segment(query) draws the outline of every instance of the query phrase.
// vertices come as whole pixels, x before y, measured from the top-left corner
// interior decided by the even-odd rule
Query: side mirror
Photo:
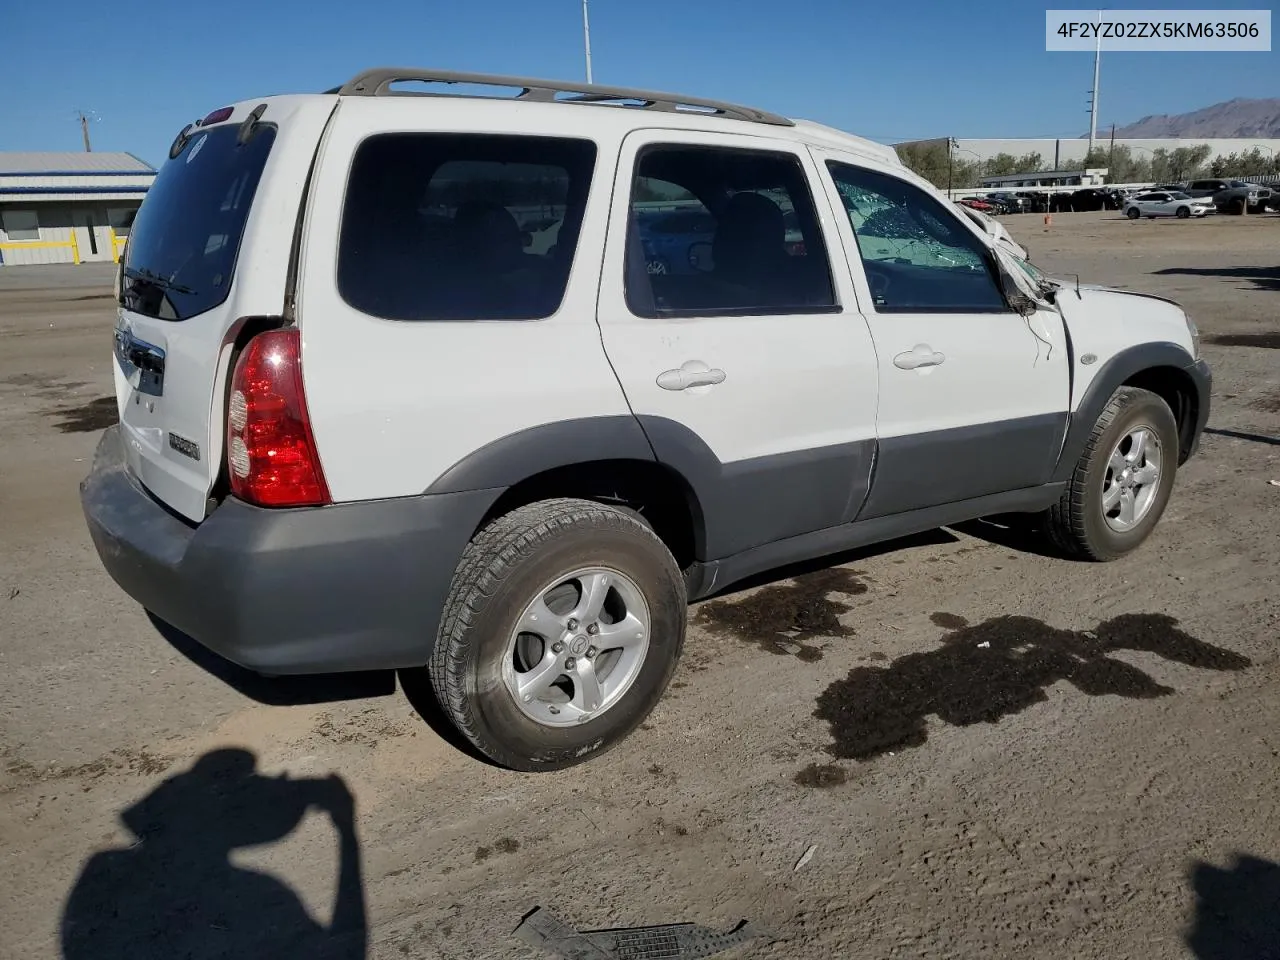
[[[998,265],[1002,289],[1010,305],[1016,312],[1025,317],[1035,314],[1041,306],[1051,306],[1051,302],[1036,286],[1011,254],[999,248],[995,248],[996,261]]]
[[[527,231],[522,231],[521,238],[522,247],[526,249],[532,246],[533,240],[533,236],[531,232]]]
[[[699,241],[691,244],[688,250],[688,260],[690,267],[699,272],[711,272],[714,268],[711,243],[707,241]]]

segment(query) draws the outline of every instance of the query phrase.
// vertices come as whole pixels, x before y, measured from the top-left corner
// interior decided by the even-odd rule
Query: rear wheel
[[[1070,556],[1097,561],[1113,560],[1132,552],[1146,540],[1162,515],[1172,490],[1178,461],[1179,441],[1177,425],[1170,408],[1160,396],[1139,388],[1123,387],[1116,391],[1099,417],[1059,503],[1047,512],[1045,530],[1056,547]]]
[[[524,506],[496,520],[477,535],[465,551],[454,580],[429,670],[433,690],[447,716],[474,747],[498,764],[522,771],[550,771],[575,765],[623,740],[649,713],[666,690],[681,650],[685,633],[686,597],[683,579],[669,551],[648,526],[628,513],[589,501],[560,499]]]

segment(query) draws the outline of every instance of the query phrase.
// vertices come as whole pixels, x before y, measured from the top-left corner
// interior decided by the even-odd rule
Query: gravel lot
[[[729,957],[1186,958],[1229,960],[1280,956],[1280,673],[1275,652],[1280,622],[1280,418],[1280,215],[1130,223],[1107,213],[1008,218],[1012,231],[1050,271],[1174,297],[1194,312],[1215,374],[1215,404],[1200,455],[1183,470],[1158,535],[1137,555],[1113,565],[1076,564],[1046,556],[997,525],[973,524],[835,561],[695,607],[686,657],[670,694],[643,729],[616,751],[562,775],[520,776],[483,766],[448,744],[386,677],[266,682],[209,659],[180,637],[164,635],[102,572],[83,526],[77,490],[102,427],[111,421],[109,272],[100,268],[0,268],[0,869],[0,957],[323,957],[537,957],[510,932],[538,904],[582,929],[691,921],[721,930],[748,918],[770,934]],[[354,937],[329,935],[334,916]]]

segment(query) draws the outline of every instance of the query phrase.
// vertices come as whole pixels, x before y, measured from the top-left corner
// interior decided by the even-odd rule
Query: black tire
[[[1176,212],[1176,217],[1180,219],[1186,219],[1190,217],[1190,210],[1186,207],[1179,207]]]
[[[1060,499],[1045,515],[1044,529],[1053,545],[1067,556],[1081,560],[1111,561],[1129,554],[1146,540],[1158,522],[1166,506],[1174,484],[1179,454],[1179,435],[1174,415],[1164,400],[1154,393],[1136,387],[1121,387],[1112,396],[1097,421]],[[1102,507],[1103,488],[1111,452],[1126,434],[1138,425],[1145,425],[1156,433],[1162,452],[1160,477],[1153,501],[1146,515],[1130,530],[1120,533],[1107,525]]]
[[[1131,207],[1126,213],[1127,218],[1131,220],[1137,220],[1140,216],[1140,212],[1137,208]]]
[[[686,595],[683,577],[668,549],[647,524],[625,511],[586,500],[558,499],[529,504],[501,517],[482,530],[467,546],[454,577],[428,672],[440,706],[466,740],[491,761],[511,769],[528,772],[554,771],[576,765],[615,746],[641,723],[662,697],[676,666],[683,645],[686,620]],[[638,674],[621,699],[596,717],[575,726],[546,726],[523,714],[501,676],[515,621],[544,584],[558,576],[597,563],[625,573],[642,591],[650,614],[649,646]]]

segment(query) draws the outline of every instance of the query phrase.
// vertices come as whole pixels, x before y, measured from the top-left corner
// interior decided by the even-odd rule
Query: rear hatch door
[[[134,220],[119,275],[120,305],[114,337],[115,385],[128,467],[155,497],[190,520],[201,521],[222,463],[224,392],[234,336],[242,317],[282,314],[293,238],[308,169],[336,97],[273,97],[210,114],[217,122],[195,127],[177,140]]]

